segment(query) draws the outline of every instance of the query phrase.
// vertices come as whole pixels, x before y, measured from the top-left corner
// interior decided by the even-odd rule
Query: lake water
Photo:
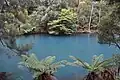
[[[38,58],[40,59],[44,58],[48,56],[55,56],[58,58],[55,60],[70,60],[69,57],[69,55],[75,56],[80,58],[81,59],[90,63],[91,59],[93,55],[97,55],[104,54],[104,57],[107,58],[111,57],[113,53],[120,53],[120,49],[119,51],[115,46],[110,46],[106,44],[101,44],[97,43],[97,35],[81,34],[82,35],[68,36],[59,36],[41,35],[28,36],[26,37],[24,36],[17,39],[17,43],[20,44],[31,43],[33,44],[33,48],[28,52],[33,53],[35,53]],[[23,80],[32,80],[31,74],[26,70],[22,70],[18,68],[17,64],[19,61],[19,57],[13,57],[10,59],[8,59],[5,55],[1,54],[4,56],[0,59],[1,60],[0,65],[0,70],[3,71],[13,72],[17,75],[19,75],[23,76]],[[79,76],[80,77],[86,74],[86,72],[83,68],[79,67],[75,67],[67,66],[65,68],[61,68],[56,74],[55,72],[56,77],[60,80],[79,80]]]

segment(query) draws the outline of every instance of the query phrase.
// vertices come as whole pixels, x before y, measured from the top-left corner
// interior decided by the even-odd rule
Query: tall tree
[[[109,7],[108,6],[109,9],[106,15],[102,17],[100,24],[99,31],[99,36],[98,34],[99,42],[104,43],[106,43],[111,44],[117,46],[120,50],[120,3],[116,2],[116,4],[114,1],[114,4],[110,4],[108,5]]]

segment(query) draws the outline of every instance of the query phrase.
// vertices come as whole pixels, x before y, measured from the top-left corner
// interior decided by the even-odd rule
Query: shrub
[[[73,9],[62,9],[57,20],[50,21],[48,24],[49,28],[48,33],[51,34],[57,35],[62,34],[70,34],[76,31],[76,27],[77,15],[74,11]]]

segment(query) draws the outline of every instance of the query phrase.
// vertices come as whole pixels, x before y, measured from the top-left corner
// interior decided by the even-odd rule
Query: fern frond
[[[47,65],[49,65],[53,63],[55,61],[56,57],[54,56],[49,56],[45,58],[46,59],[41,60],[41,62]]]
[[[103,54],[99,55],[101,56],[94,56],[93,61],[92,59],[92,64],[88,64],[88,63],[83,61],[80,59],[73,56],[70,56],[70,58],[71,58],[75,61],[73,62],[65,62],[69,65],[78,66],[81,66],[91,72],[94,71],[99,71],[103,70],[107,67],[113,66],[113,64],[111,63],[113,59],[112,58],[104,60],[103,59]]]
[[[95,56],[93,59],[93,66],[95,66],[99,63],[102,62],[103,58],[103,54],[99,55],[101,56]]]
[[[50,75],[55,73],[55,71],[56,73],[58,69],[65,66],[63,63],[65,61],[55,62],[56,57],[54,56],[49,56],[44,59],[40,60],[37,59],[35,55],[36,54],[30,54],[29,56],[25,55],[20,56],[22,57],[21,63],[20,61],[19,65],[22,65],[26,67],[33,73],[33,77],[36,77],[37,75],[37,77],[41,75],[42,74],[47,73],[45,74],[50,74]]]

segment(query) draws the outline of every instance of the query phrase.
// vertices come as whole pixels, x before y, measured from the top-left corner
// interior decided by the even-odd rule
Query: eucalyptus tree
[[[83,27],[88,24],[89,20],[89,15],[91,6],[90,5],[90,0],[86,2],[86,0],[80,1],[82,0],[79,0],[79,3],[77,9],[77,11],[78,15],[77,13],[78,17],[78,24]]]
[[[99,26],[101,18],[101,14],[102,8],[101,8],[103,1],[104,0],[100,0],[99,7],[99,17],[98,26]]]
[[[107,43],[111,45],[115,45],[116,46],[120,49],[120,20],[119,22],[120,18],[120,14],[119,16],[120,10],[119,11],[120,6],[119,5],[120,3],[114,3],[113,5],[109,5],[108,3],[107,7],[108,11],[107,9],[106,14],[104,14],[104,15],[101,19],[100,25],[99,28],[99,32],[98,39],[99,37],[99,42],[103,43]]]
[[[89,34],[91,31],[90,27],[91,29],[91,24],[93,12],[95,3],[92,1],[91,4],[91,8],[89,21],[88,30]]]
[[[85,30],[86,28],[89,33],[91,28],[96,28],[98,26],[99,18],[99,6],[100,8],[102,4],[103,6],[103,1],[100,6],[100,2],[98,1],[91,0],[93,1],[89,0],[79,0],[79,4],[77,10],[78,15],[77,13],[78,17],[78,23],[81,28],[83,27],[83,30],[85,27]]]

